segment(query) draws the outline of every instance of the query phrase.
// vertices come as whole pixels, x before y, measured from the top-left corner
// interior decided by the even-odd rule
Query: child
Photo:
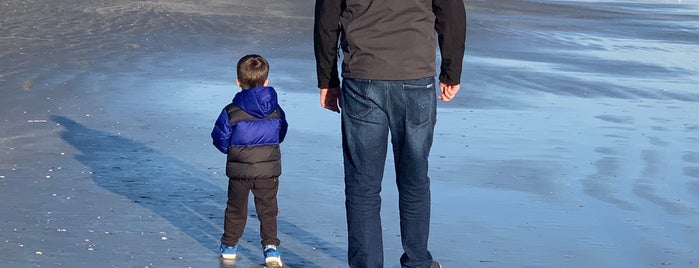
[[[284,112],[277,102],[277,94],[273,88],[268,86],[269,63],[260,55],[246,55],[237,62],[237,84],[242,90],[236,94],[231,104],[224,107],[216,122],[211,135],[216,148],[227,155],[226,174],[229,179],[227,207],[225,211],[224,232],[221,239],[221,256],[226,259],[235,259],[237,251],[237,244],[243,233],[247,217],[249,192],[252,191],[260,225],[261,242],[267,266],[283,266],[277,247],[280,243],[277,234],[277,195],[281,170],[281,153],[279,145],[284,139],[288,128]]]

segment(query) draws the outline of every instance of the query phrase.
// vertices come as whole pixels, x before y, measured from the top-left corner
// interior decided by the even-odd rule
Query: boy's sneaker
[[[266,266],[269,267],[282,267],[283,265],[280,256],[279,252],[277,250],[276,246],[272,245],[266,245],[263,250],[265,259]]]
[[[228,246],[226,245],[227,244],[221,243],[220,247],[221,253],[221,257],[225,259],[235,259],[237,252],[237,244],[233,246]]]
[[[430,268],[442,268],[441,264],[438,262],[433,260],[432,264],[431,264]]]

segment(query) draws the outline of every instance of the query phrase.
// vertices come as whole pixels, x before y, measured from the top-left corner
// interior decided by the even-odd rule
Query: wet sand
[[[210,145],[209,134],[215,118],[236,92],[233,62],[246,53],[260,53],[272,62],[270,82],[279,92],[290,122],[289,136],[283,145],[284,171],[280,193],[280,234],[284,261],[291,267],[345,267],[346,235],[338,116],[319,108],[312,50],[312,1],[93,1],[10,1],[0,4],[0,201],[0,262],[9,267],[257,267],[262,261],[253,209],[241,247],[242,258],[235,264],[221,262],[216,254],[222,223],[226,184],[222,156]],[[699,80],[699,3],[695,1],[466,1],[469,17],[463,88],[456,100],[440,105],[431,165],[433,204],[431,247],[433,255],[447,267],[699,267],[699,149],[699,91],[695,90]],[[398,267],[400,249],[396,194],[389,158],[383,194],[383,214],[386,267]]]

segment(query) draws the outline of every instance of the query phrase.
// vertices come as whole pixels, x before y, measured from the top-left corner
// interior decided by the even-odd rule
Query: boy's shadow
[[[112,134],[88,128],[68,118],[61,116],[52,116],[51,120],[65,127],[60,137],[81,152],[75,158],[92,170],[92,178],[97,185],[114,193],[121,195],[164,218],[177,228],[203,246],[212,250],[212,256],[218,253],[219,238],[223,228],[223,215],[227,194],[225,190],[201,179],[211,175],[177,159],[163,154],[136,141]],[[344,251],[316,236],[283,219],[278,219],[279,231],[298,240],[313,243],[313,247],[326,249],[323,253],[338,260],[344,261]],[[290,248],[284,248],[283,258],[291,267],[322,267],[295,253]],[[259,232],[250,228],[246,228],[244,237],[259,237]],[[247,221],[256,220],[253,214]],[[250,213],[255,214],[251,205]]]

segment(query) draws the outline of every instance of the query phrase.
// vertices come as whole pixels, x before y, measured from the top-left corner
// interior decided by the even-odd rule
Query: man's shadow
[[[138,142],[116,135],[88,128],[71,119],[61,116],[51,116],[51,120],[65,127],[60,135],[67,143],[79,150],[80,154],[76,155],[76,159],[91,169],[93,181],[99,186],[112,192],[121,195],[164,218],[174,226],[206,248],[210,248],[214,254],[218,254],[219,239],[223,229],[223,215],[227,194],[225,190],[201,179],[212,175],[179,160],[161,153]],[[279,232],[323,250],[327,256],[345,262],[343,250],[283,219],[278,219]],[[290,248],[285,248],[282,256],[286,263],[293,267],[322,267],[295,253]],[[246,227],[244,237],[259,237],[259,231]],[[248,222],[256,219],[254,208],[250,205]]]

